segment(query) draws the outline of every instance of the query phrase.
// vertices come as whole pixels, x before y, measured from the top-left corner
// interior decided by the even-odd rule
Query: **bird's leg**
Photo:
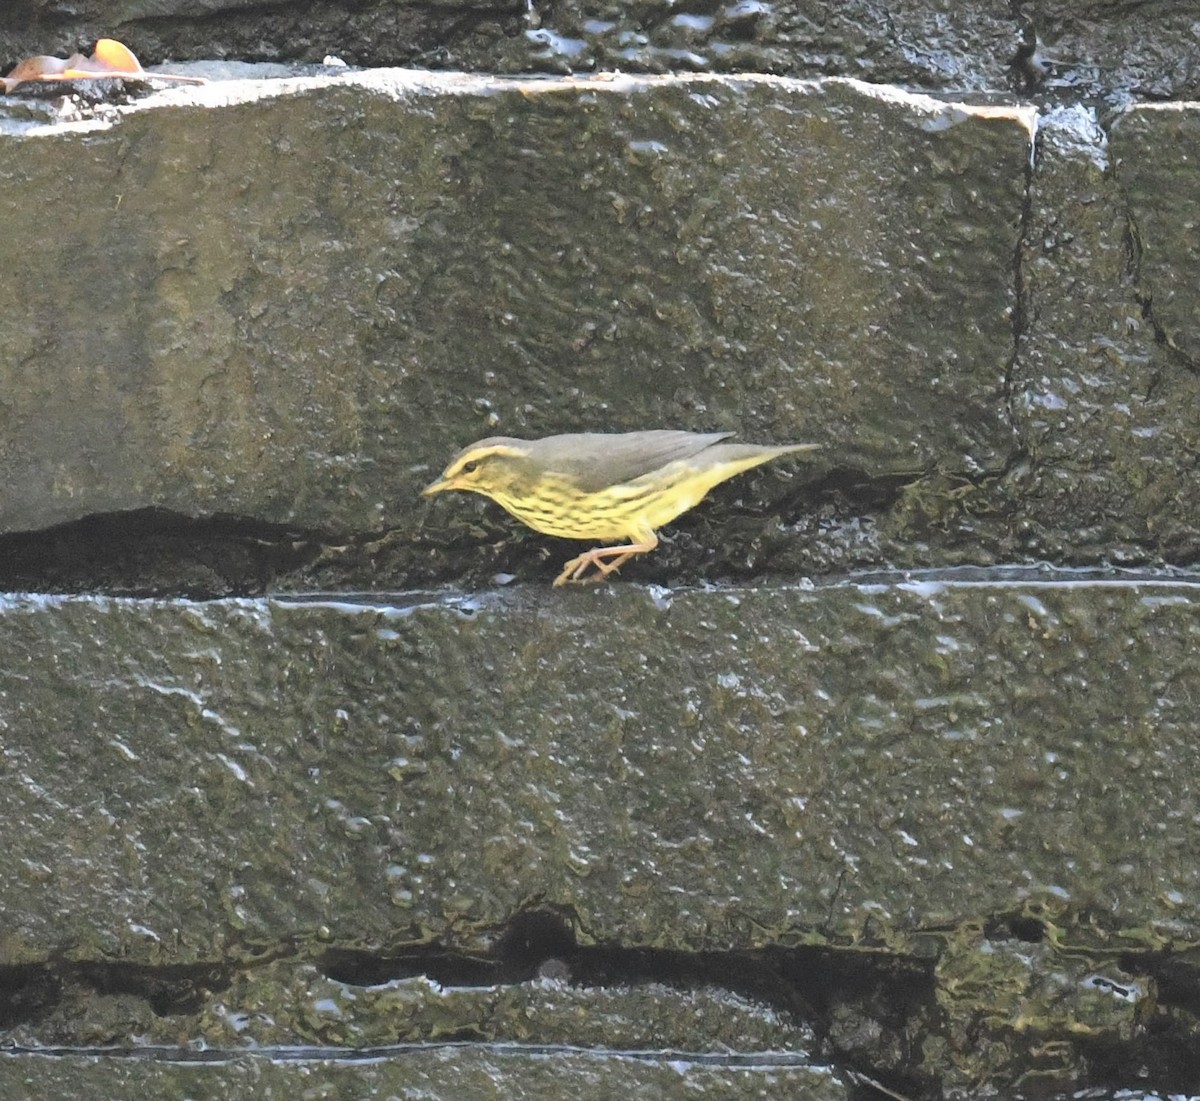
[[[639,544],[625,546],[597,548],[581,554],[567,563],[553,584],[557,587],[571,583],[580,583],[584,584],[600,582],[617,569],[629,558],[653,548]],[[592,567],[597,571],[593,576],[585,576]],[[613,559],[608,563],[604,559]]]
[[[637,542],[613,547],[594,548],[568,561],[554,582],[554,586],[558,587],[571,583],[593,583],[601,581],[620,568],[630,557],[652,551],[658,544],[657,536],[651,531],[642,535]],[[595,576],[584,577],[588,570],[593,567],[597,572]]]

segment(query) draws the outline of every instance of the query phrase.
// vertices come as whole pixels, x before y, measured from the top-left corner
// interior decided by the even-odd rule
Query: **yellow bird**
[[[535,440],[500,437],[485,438],[460,450],[439,477],[421,492],[426,497],[448,490],[470,491],[489,497],[531,528],[544,534],[568,539],[629,542],[590,550],[568,561],[553,585],[604,580],[632,556],[649,552],[658,545],[656,530],[697,505],[714,486],[740,473],[781,456],[816,449],[816,444],[758,445],[726,442],[733,433],[694,433],[667,429],[614,434],[592,433],[558,435]]]

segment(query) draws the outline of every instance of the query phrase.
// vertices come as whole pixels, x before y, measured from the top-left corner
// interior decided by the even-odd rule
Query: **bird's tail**
[[[728,465],[738,470],[746,470],[785,455],[819,449],[819,444],[761,445],[734,443],[720,443],[705,449],[702,456],[706,461],[721,465]]]

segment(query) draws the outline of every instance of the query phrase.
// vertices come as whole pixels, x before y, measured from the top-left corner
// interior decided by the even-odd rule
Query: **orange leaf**
[[[127,73],[142,73],[143,69],[135,55],[125,45],[114,39],[103,38],[98,40],[91,60],[99,67],[116,72]]]

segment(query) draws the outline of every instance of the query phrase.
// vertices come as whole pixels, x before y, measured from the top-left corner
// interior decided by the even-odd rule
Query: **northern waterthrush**
[[[656,531],[699,503],[714,486],[742,472],[783,455],[816,449],[814,444],[769,446],[726,442],[733,433],[693,433],[666,429],[615,434],[593,433],[557,435],[535,440],[491,436],[463,448],[421,495],[429,496],[448,490],[470,491],[489,497],[535,531],[562,538],[605,541],[629,540],[620,545],[592,549],[568,561],[553,584],[602,580],[633,556],[653,550],[658,542]]]

